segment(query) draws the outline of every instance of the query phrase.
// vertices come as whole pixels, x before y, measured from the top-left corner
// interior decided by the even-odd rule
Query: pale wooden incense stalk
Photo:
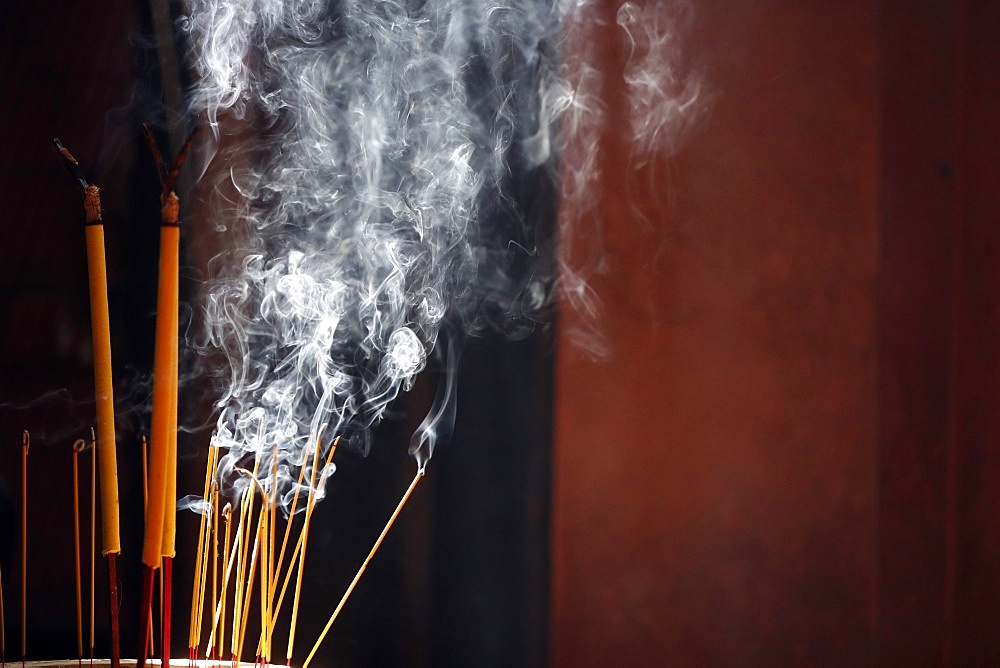
[[[251,484],[249,488],[250,500],[252,504],[254,490],[259,491],[261,496],[261,508],[258,520],[258,528],[255,536],[253,550],[253,561],[256,561],[259,546],[261,554],[262,592],[267,590],[263,586],[266,581],[266,543],[268,515],[267,510],[267,498],[266,493],[261,484],[256,478],[256,472],[258,463],[255,459],[254,472],[236,466],[235,471],[248,478]],[[234,655],[239,656],[242,649],[237,642],[238,646],[233,648]],[[255,567],[253,562],[250,566],[251,578]],[[242,619],[234,619],[234,625],[238,622],[242,625]],[[249,608],[249,597],[245,603]],[[252,584],[247,593],[252,589]],[[252,516],[252,505],[251,506],[251,518]],[[264,623],[262,618],[262,628]],[[262,593],[262,601],[264,597]]]
[[[258,548],[263,529],[264,514],[259,513],[252,553],[249,564],[248,575],[248,583],[246,588],[245,599],[243,603],[237,646],[235,654],[238,658],[242,656],[247,624],[249,616],[251,596],[255,580],[256,569],[258,558]]]
[[[5,627],[4,602],[2,580],[2,567],[0,567],[0,662],[4,667],[6,664],[5,658],[6,654]]]
[[[26,658],[26,644],[27,574],[27,459],[30,446],[30,433],[24,429],[22,440],[22,513],[21,558],[22,562],[21,573],[21,657],[23,665]]]
[[[283,566],[286,549],[299,499],[299,493],[306,469],[306,459],[304,456],[303,461],[303,465],[299,467],[299,473],[284,533],[276,564],[276,576],[280,575],[281,570]],[[276,591],[277,576],[268,593],[269,599],[273,601]]]
[[[143,483],[143,509],[145,514],[148,504],[148,455],[147,451],[148,447],[147,439],[144,434],[141,438],[142,481]],[[155,634],[151,633],[149,635],[148,651],[150,656],[155,655],[154,642],[154,638]],[[148,616],[148,623],[151,628],[155,628],[153,624],[153,612],[151,607]],[[161,581],[161,592],[162,590],[162,579]]]
[[[73,444],[72,453],[73,497],[74,545],[75,589],[78,658],[82,661],[83,653],[83,626],[82,593],[81,550],[79,488],[79,454],[87,444],[83,439],[78,439]]]
[[[240,635],[236,627],[241,616],[240,612],[243,608],[242,588],[247,579],[246,567],[247,563],[247,552],[249,548],[249,531],[243,531],[244,521],[249,525],[252,519],[255,496],[259,485],[250,484],[248,488],[241,506],[239,553],[237,572],[237,588],[234,598],[234,635]],[[247,475],[255,484],[258,463],[255,459],[253,472],[249,472],[244,469],[236,469],[242,475]],[[251,577],[253,574],[253,565],[250,569]],[[255,542],[254,548],[255,554],[257,546]]]
[[[194,648],[193,660],[197,658],[203,626],[204,600],[207,587],[208,563],[211,554],[214,566],[214,554],[208,542],[215,534],[213,528],[218,526],[211,519],[217,516],[215,510],[218,500],[217,484],[215,480],[215,471],[213,467],[213,477],[209,493],[210,506],[206,509],[209,515],[206,520],[205,538],[206,542],[200,566],[201,578],[196,612],[197,618],[195,625]],[[217,449],[216,458],[213,464],[214,468],[217,464]]]
[[[219,536],[219,518],[221,511],[219,504],[219,492],[217,488],[214,493],[213,508],[213,538],[212,561],[212,595],[211,599],[213,616],[214,617],[215,602],[218,595],[218,562],[219,552],[218,548]],[[210,639],[206,648],[210,654],[214,649],[212,639]]]
[[[91,432],[91,475],[90,498],[90,553],[89,596],[90,619],[89,634],[89,655],[92,663],[94,657],[95,635],[95,605],[96,577],[95,573],[96,567],[96,505],[97,455],[96,433],[92,427]]]
[[[272,626],[276,624],[291,577],[295,570],[295,566],[300,555],[304,537],[304,531],[300,531],[298,538],[292,552],[288,568],[283,579],[281,589],[273,609],[270,622]],[[339,435],[334,441],[328,454],[324,466],[324,475],[330,464],[338,446],[340,439]],[[298,498],[298,492],[295,493],[289,517],[289,522],[286,528],[286,540],[293,519]],[[311,498],[307,501],[306,516],[310,516],[315,505],[315,501]],[[300,470],[299,486],[301,485],[302,475],[306,467],[303,465]],[[325,424],[320,434],[326,429]],[[319,440],[317,440],[317,450],[319,447]]]
[[[228,582],[230,577],[233,563],[230,557],[236,554],[230,552],[229,542],[231,537],[231,525],[230,521],[232,509],[231,503],[227,503],[222,511],[225,524],[225,536],[223,544],[224,555],[223,562],[228,564],[221,588],[221,594],[218,601],[213,618],[210,636],[208,642],[208,649],[213,656],[221,657],[224,649],[223,631],[225,620],[225,608]]]
[[[243,544],[247,541],[246,532],[241,532],[241,537],[236,546],[236,579],[233,593],[232,624],[230,632],[230,642],[231,654],[235,662],[236,648],[238,643],[239,623],[243,599],[244,574],[243,569]],[[246,504],[244,500],[240,505],[240,524],[244,523],[246,508]]]
[[[260,546],[261,546],[260,573],[261,571],[261,591],[266,593],[267,587],[267,579],[268,575],[267,571],[268,557],[267,552],[268,524],[270,520],[266,500],[265,498],[261,508],[261,513],[263,517]],[[262,661],[267,654],[267,648],[266,644],[267,638],[266,596],[262,596],[260,600],[260,633],[255,661]]]
[[[269,594],[273,589],[273,583],[275,575],[275,527],[277,523],[277,504],[278,492],[277,485],[278,463],[278,452],[277,443],[275,443],[273,454],[271,486],[271,508],[269,514],[268,566],[267,570],[268,576],[265,584],[262,580],[261,599],[264,603],[264,615],[262,619],[262,624],[266,630],[266,649],[265,658],[270,662],[270,651],[273,626],[271,622],[271,606],[272,600]]]
[[[233,598],[233,625],[232,623],[230,646],[235,658],[239,639],[239,621],[242,617],[244,588],[246,581],[245,563],[246,559],[246,546],[249,541],[247,531],[240,531],[241,536],[236,547],[237,552],[236,580]],[[251,519],[248,515],[249,503],[249,496],[245,496],[240,505],[240,526],[249,525]]]
[[[313,469],[310,475],[310,486],[307,501],[307,508],[302,530],[302,545],[300,549],[297,568],[297,574],[289,634],[289,639],[286,651],[287,664],[291,664],[299,605],[308,537],[315,497],[316,469],[321,443],[317,441],[316,453],[314,454]],[[328,456],[324,471],[331,460],[336,447],[335,441]]]
[[[307,668],[323,640],[363,574],[367,566],[379,548],[403,507],[410,497],[414,489],[424,474],[424,470],[421,466],[416,474],[377,540],[334,611],[312,649],[302,667]]]
[[[203,553],[206,547],[205,532],[207,521],[207,510],[205,506],[208,502],[212,479],[214,474],[214,464],[215,454],[217,450],[214,443],[210,443],[207,459],[203,494],[202,499],[203,505],[200,516],[198,540],[196,553],[190,617],[188,645],[191,658],[195,658],[196,650],[196,626],[199,620],[198,607],[199,595],[203,582],[204,573],[202,569]]]

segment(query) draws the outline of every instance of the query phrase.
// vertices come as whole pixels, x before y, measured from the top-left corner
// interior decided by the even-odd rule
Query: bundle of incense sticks
[[[54,144],[74,179],[83,189],[94,345],[97,432],[91,434],[90,539],[90,665],[169,665],[172,569],[175,553],[178,350],[179,199],[172,188],[193,140],[189,138],[168,169],[149,127],[142,127],[158,170],[161,186],[161,240],[155,348],[152,434],[148,467],[145,436],[142,443],[145,532],[142,556],[144,566],[139,642],[136,660],[120,660],[116,558],[120,551],[116,454],[102,210],[98,187],[88,182],[74,156],[56,139]],[[192,666],[238,666],[244,656],[254,593],[259,603],[254,666],[269,665],[276,652],[275,628],[294,575],[285,663],[291,665],[297,626],[309,532],[318,489],[323,489],[338,442],[334,440],[323,455],[323,426],[301,464],[287,517],[278,502],[278,449],[276,443],[270,457],[256,456],[253,470],[236,469],[248,482],[232,500],[220,508],[218,444],[212,442],[208,448],[191,598],[187,665]],[[26,662],[27,501],[29,434],[25,430],[22,441],[21,657],[23,666],[80,666],[84,656],[78,454],[86,449],[86,442],[79,438],[72,447],[78,662],[55,661]],[[94,660],[94,628],[96,481],[100,476],[102,531],[109,572],[112,655],[109,660]],[[303,664],[308,665],[424,473],[419,469]],[[153,660],[153,572],[161,569],[161,660]],[[5,662],[3,591],[0,587],[0,661]],[[302,516],[295,545],[288,550],[297,516]],[[276,533],[283,517],[285,523],[279,548]],[[304,501],[300,492],[308,469],[309,479]],[[202,635],[209,633],[202,660]]]

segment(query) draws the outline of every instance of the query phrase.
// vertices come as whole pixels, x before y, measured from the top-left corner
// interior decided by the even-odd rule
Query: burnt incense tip
[[[22,438],[22,446],[26,455],[30,447],[30,435],[28,430],[24,430]]]
[[[82,452],[86,446],[86,441],[83,439],[76,439],[73,444],[73,452],[78,453]]]
[[[53,144],[56,150],[65,161],[67,168],[71,175],[78,183],[82,188],[86,188],[88,184],[86,179],[81,172],[79,163],[72,154],[61,142],[58,138],[53,138]]]

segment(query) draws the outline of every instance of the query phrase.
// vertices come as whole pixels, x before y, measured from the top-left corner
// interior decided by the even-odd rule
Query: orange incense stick
[[[225,624],[225,610],[227,587],[233,564],[229,544],[231,533],[231,525],[230,521],[232,507],[228,502],[223,509],[222,513],[225,524],[225,538],[223,544],[224,554],[223,563],[229,562],[222,582],[221,593],[218,600],[213,617],[211,631],[208,641],[208,652],[215,656],[221,656],[224,648],[223,632]]]
[[[360,579],[369,563],[379,548],[403,507],[405,505],[417,484],[424,475],[424,469],[421,467],[416,474],[377,540],[331,616],[304,663],[302,668],[307,668],[320,645]]]
[[[21,558],[22,562],[21,566],[21,656],[23,664],[26,658],[26,616],[27,579],[26,575],[27,569],[27,459],[30,446],[30,433],[24,429],[22,440],[22,513]]]
[[[151,630],[147,622],[147,612],[152,606],[153,571],[159,568],[161,557],[172,559],[174,552],[176,509],[176,440],[177,418],[179,271],[179,200],[174,190],[178,172],[191,146],[192,138],[187,140],[168,171],[148,124],[144,124],[142,128],[158,171],[161,187],[161,217],[159,273],[154,359],[153,398],[149,502],[146,511],[142,559],[144,566],[140,622],[141,626],[138,668],[145,666],[145,651]],[[169,620],[171,583],[165,581],[160,592],[164,603],[163,619]],[[163,626],[165,635],[169,635],[169,622]]]
[[[199,530],[195,562],[194,583],[193,581],[188,644],[189,650],[196,647],[196,626],[198,619],[198,614],[197,610],[199,593],[204,575],[202,568],[203,558],[203,553],[205,549],[205,530],[207,522],[207,511],[205,507],[207,503],[214,471],[214,461],[216,448],[213,442],[209,447],[206,468],[204,488],[202,499],[203,505],[200,515]]]
[[[83,439],[78,439],[73,444],[72,453],[73,497],[74,547],[75,584],[76,604],[77,638],[78,659],[82,660],[83,654],[83,622],[82,597],[81,548],[79,493],[79,467],[78,456],[87,444]]]
[[[246,627],[249,616],[250,604],[256,572],[256,568],[259,555],[259,548],[260,540],[264,527],[264,513],[259,513],[252,552],[249,563],[248,578],[248,582],[245,594],[245,600],[242,609],[242,616],[240,620],[238,639],[235,654],[237,658],[241,657],[246,633]]]
[[[96,578],[95,574],[96,564],[96,483],[98,475],[96,433],[91,427],[91,474],[90,497],[90,558],[89,591],[90,624],[89,629],[89,656],[93,661],[95,641],[95,590]]]
[[[119,508],[111,350],[104,233],[99,189],[84,178],[77,161],[57,138],[52,141],[64,160],[70,173],[83,189],[90,303],[94,365],[95,396],[100,453],[99,457],[102,492],[102,520],[103,554],[108,557],[111,631],[112,640],[111,661],[113,668],[119,667],[118,602],[116,556],[120,553]]]
[[[304,537],[304,531],[300,531],[296,544],[292,551],[288,568],[282,581],[282,585],[272,612],[270,623],[274,625],[278,618],[291,576],[294,571],[301,549]],[[339,435],[333,442],[324,465],[324,471],[328,468],[336,451],[340,439]],[[298,493],[295,494],[291,508],[288,525],[286,527],[286,542],[298,499]],[[306,515],[310,515],[316,502],[310,498],[307,502]],[[301,484],[302,476],[306,467],[303,465],[300,470],[299,484]],[[321,432],[326,429],[325,424]],[[319,440],[316,447],[319,448]]]
[[[142,481],[143,483],[143,504],[144,514],[148,506],[148,444],[145,434],[141,438]],[[154,634],[150,633],[149,636],[148,651],[151,657],[155,653],[154,644]],[[148,623],[150,628],[154,628],[153,623],[153,612],[151,607],[148,616]],[[162,590],[162,580],[161,582],[161,592]]]
[[[6,643],[5,642],[5,625],[4,604],[2,580],[2,568],[0,568],[0,661],[5,666],[6,663],[5,658]]]
[[[289,666],[293,651],[295,634],[300,598],[307,544],[312,512],[314,506],[317,466],[321,443],[318,440],[313,462],[313,469],[310,474],[310,487],[307,502],[307,509],[302,530],[302,545],[299,552],[297,570],[297,576],[289,632],[289,639],[286,651],[286,659]],[[328,456],[324,471],[329,464],[336,449],[336,441],[335,441]]]

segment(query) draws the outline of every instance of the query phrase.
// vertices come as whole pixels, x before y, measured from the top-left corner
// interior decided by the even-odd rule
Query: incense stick
[[[90,658],[92,663],[94,657],[95,635],[95,630],[96,554],[96,498],[97,458],[96,434],[93,428],[91,428],[91,475],[90,498],[90,559],[89,588],[90,619],[89,642]]]
[[[288,644],[286,650],[286,659],[290,666],[293,651],[300,597],[308,537],[312,512],[314,507],[316,467],[321,443],[317,440],[316,452],[314,456],[313,467],[310,476],[310,487],[307,502],[307,509],[302,531],[302,546],[299,554],[297,570],[296,588],[294,594]],[[337,441],[335,441],[328,456],[327,465],[331,459],[336,448]]]
[[[30,446],[30,433],[25,429],[22,438],[22,519],[21,526],[22,530],[21,543],[22,550],[21,555],[22,560],[21,577],[21,657],[23,665],[26,658],[26,624],[27,618],[26,611],[27,605],[26,601],[27,595],[27,501],[27,459]]]
[[[192,588],[192,597],[189,630],[188,646],[190,651],[196,647],[196,625],[199,619],[197,610],[199,593],[202,583],[203,573],[202,569],[203,555],[205,548],[205,530],[207,522],[207,510],[203,505],[200,515],[199,530],[194,571],[194,580]],[[202,497],[203,504],[207,505],[214,471],[214,460],[216,448],[212,442],[209,447],[206,467],[204,489]]]
[[[288,585],[298,559],[303,542],[304,532],[300,532],[296,544],[293,549],[288,568],[285,574],[277,601],[274,605],[270,621],[273,626],[279,615]],[[341,438],[338,436],[333,443],[324,465],[324,475],[331,462]],[[294,514],[299,495],[296,491],[289,516],[289,522],[286,528],[286,541]],[[310,515],[316,502],[310,499],[307,503],[306,516]],[[299,484],[300,485],[305,467],[304,463],[300,470]],[[325,424],[320,432],[321,435],[326,428]],[[317,439],[317,448],[319,448],[319,439]]]
[[[143,510],[145,515],[148,504],[148,468],[147,439],[144,434],[141,438],[142,487],[143,489]],[[154,634],[149,633],[148,651],[150,656],[155,655],[154,642]],[[151,628],[155,628],[153,624],[153,612],[151,607],[148,616],[148,623]]]
[[[304,663],[302,668],[307,668],[323,640],[363,574],[368,564],[382,543],[385,537],[395,521],[401,510],[408,500],[414,489],[424,474],[424,469],[420,468],[413,479],[380,535],[331,616]]]
[[[234,553],[230,557],[229,542],[231,525],[230,527],[231,504],[227,503],[222,512],[225,521],[224,562],[228,562],[220,596],[213,616],[212,627],[208,643],[208,650],[212,655],[217,657],[221,655],[224,641],[220,641],[216,635],[221,620],[224,627],[225,605],[228,580],[232,570]]]
[[[73,494],[74,551],[75,581],[77,636],[78,659],[82,662],[83,652],[83,623],[82,598],[81,549],[80,522],[79,493],[79,454],[87,444],[83,439],[78,439],[73,443],[72,454]]]
[[[4,667],[6,664],[5,658],[6,654],[5,627],[4,602],[2,580],[2,567],[0,567],[0,662]]]
[[[145,666],[145,648],[150,631],[146,611],[152,607],[152,571],[158,568],[161,558],[173,558],[176,512],[176,438],[177,416],[179,268],[179,199],[174,191],[177,174],[191,146],[192,136],[184,144],[168,172],[149,125],[144,123],[142,128],[159,175],[161,190],[160,250],[154,359],[152,431],[151,436],[152,449],[149,502],[147,506],[142,560],[144,565],[144,583],[142,605],[146,608],[140,610],[141,637],[138,668]],[[163,617],[169,616],[170,594],[169,582],[164,582],[160,592],[165,607]]]
[[[121,551],[119,528],[119,506],[110,333],[104,232],[99,188],[84,178],[78,162],[56,138],[52,142],[64,160],[71,175],[83,189],[84,195],[85,226],[94,364],[95,397],[100,448],[100,472],[102,485],[102,522],[103,554],[108,557],[111,632],[112,636],[111,660],[113,668],[119,667],[118,604],[116,556]]]

